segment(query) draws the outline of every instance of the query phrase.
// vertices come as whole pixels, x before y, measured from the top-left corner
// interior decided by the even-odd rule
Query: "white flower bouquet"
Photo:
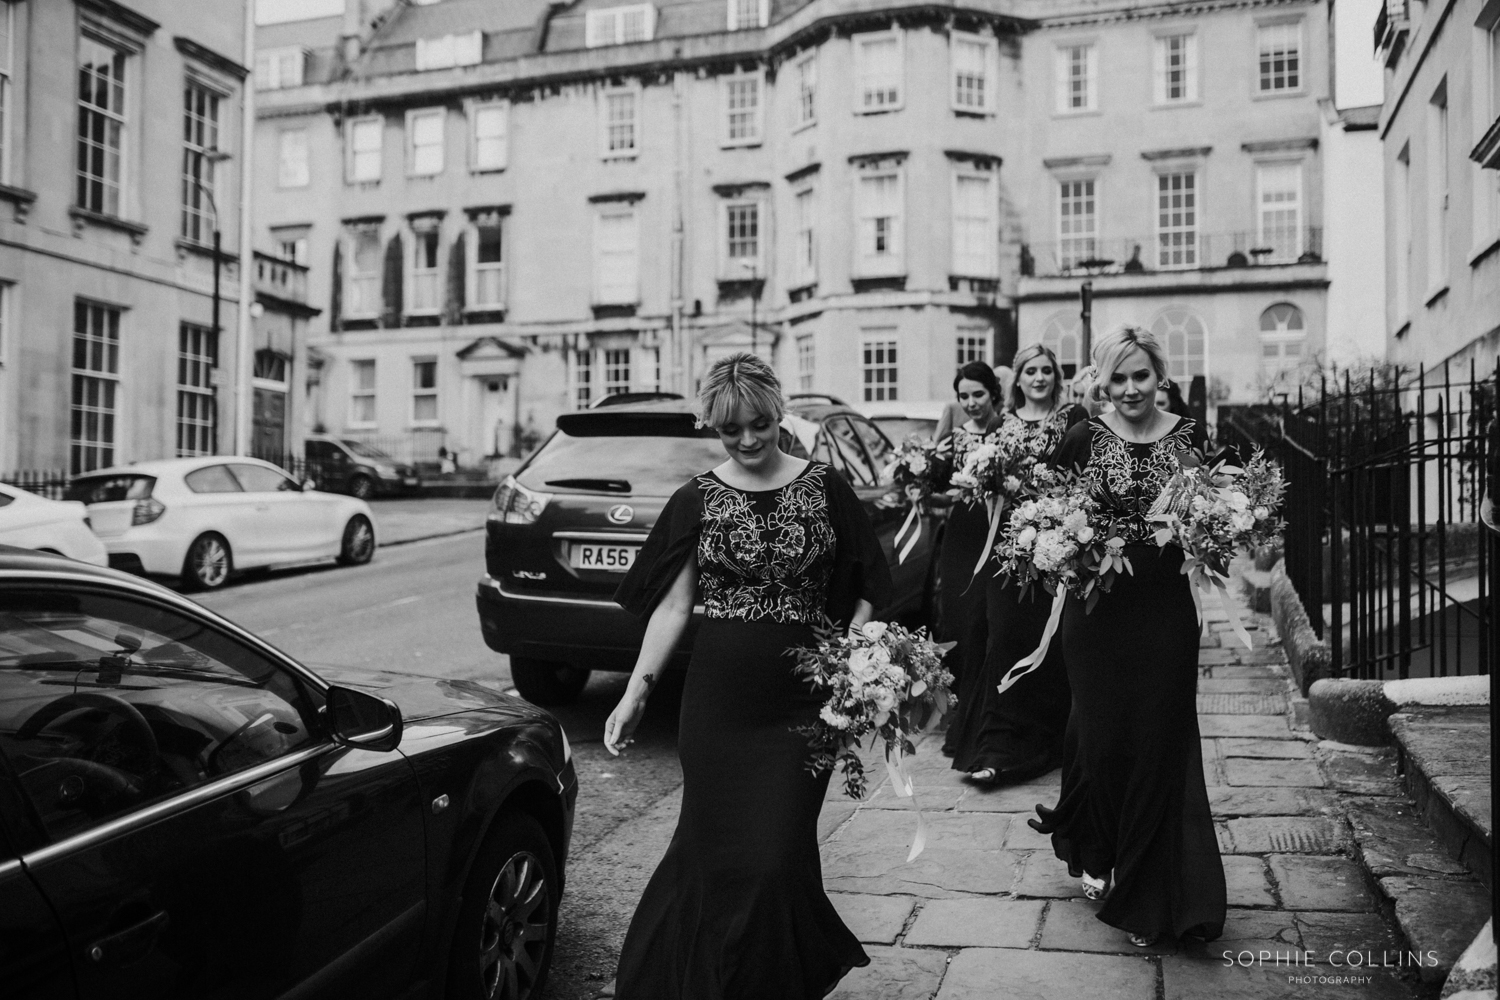
[[[857,752],[867,736],[884,739],[887,762],[892,764],[892,779],[898,779],[901,756],[915,752],[912,735],[932,728],[957,703],[950,691],[954,676],[944,667],[943,656],[954,644],[934,642],[922,628],[912,632],[895,624],[871,621],[852,634],[841,635],[829,630],[820,631],[817,647],[793,649],[797,659],[796,672],[829,693],[816,722],[796,730],[809,738],[812,756],[807,767],[816,775],[839,768],[843,775],[845,791],[851,798],[863,799],[868,787],[863,761]]]
[[[1026,484],[1026,497],[1016,502],[995,549],[1001,572],[1017,582],[1024,597],[1037,582],[1050,594],[1075,593],[1085,601],[1086,612],[1092,610],[1101,594],[1109,591],[1120,571],[1134,572],[1124,552],[1124,541],[1111,522],[1103,521],[1087,484],[1071,474],[1036,465]]]
[[[896,450],[882,473],[882,482],[894,488],[883,501],[890,506],[899,506],[904,502],[911,503],[911,509],[893,543],[897,550],[898,563],[903,563],[914,547],[922,531],[922,515],[926,512],[928,499],[934,491],[934,480],[937,468],[936,445],[929,439],[914,434],[908,436]]]
[[[1284,526],[1277,513],[1286,487],[1279,467],[1258,449],[1242,469],[1222,462],[1209,469],[1190,451],[1178,456],[1179,467],[1149,510],[1149,520],[1160,525],[1153,536],[1157,546],[1178,545],[1185,553],[1183,568],[1197,590],[1226,589],[1230,563],[1238,551],[1276,543]],[[1236,631],[1249,647],[1250,643],[1230,603],[1226,601]]]

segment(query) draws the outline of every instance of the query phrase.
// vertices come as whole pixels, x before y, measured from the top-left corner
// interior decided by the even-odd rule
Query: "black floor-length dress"
[[[828,618],[846,623],[860,597],[880,608],[889,600],[889,570],[878,539],[854,492],[826,465],[812,462],[795,480],[778,490],[747,492],[729,486],[711,472],[697,477],[671,497],[615,598],[632,613],[649,616],[690,555],[696,555],[705,620],[697,634],[682,696],[678,743],[685,787],[678,827],[633,916],[618,963],[617,1000],[815,1000],[829,993],[849,969],[869,963],[865,951],[837,914],[823,889],[816,824],[830,776],[810,774],[808,737],[793,730],[814,720],[824,699],[794,674],[789,648],[815,644],[814,626]]]
[[[1120,518],[1134,574],[1121,574],[1088,614],[1079,598],[1069,596],[1059,630],[1073,698],[1059,803],[1054,811],[1039,806],[1035,828],[1052,835],[1053,848],[1072,873],[1103,877],[1113,870],[1114,885],[1098,914],[1100,920],[1133,934],[1216,938],[1222,933],[1226,904],[1225,879],[1205,788],[1195,701],[1199,627],[1180,548],[1159,549],[1152,541],[1146,512],[1177,465],[1175,454],[1190,448],[1202,452],[1202,434],[1192,419],[1184,418],[1162,439],[1148,444],[1126,443],[1097,417],[1070,429],[1056,455],[1057,466],[1084,469],[1107,516]]]
[[[953,691],[957,694],[960,708],[973,694],[972,687],[981,672],[988,635],[985,603],[987,581],[996,566],[992,557],[976,576],[975,567],[988,534],[989,513],[985,504],[955,500],[949,510],[940,553],[941,614],[936,638],[957,643],[945,660],[954,677]],[[962,469],[967,456],[982,443],[994,440],[999,428],[983,434],[960,427],[954,429],[952,465],[941,472],[933,485],[946,490],[952,472]],[[951,755],[956,751],[959,736],[955,716],[949,723],[942,752]]]
[[[959,703],[952,768],[968,773],[992,768],[999,783],[1020,782],[1049,771],[1059,763],[1072,699],[1060,643],[1053,643],[1043,664],[1001,695],[997,688],[1006,671],[1037,648],[1051,609],[1052,597],[1037,585],[1023,598],[1019,587],[992,569],[986,574],[985,609],[987,637],[984,659],[966,700]],[[996,434],[996,440],[1006,452],[1021,450],[1034,461],[1050,462],[1067,429],[1088,417],[1082,406],[1064,406],[1042,420],[1027,421],[1013,411],[1007,414]]]

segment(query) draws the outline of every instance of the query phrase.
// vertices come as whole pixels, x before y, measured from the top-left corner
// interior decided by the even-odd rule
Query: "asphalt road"
[[[213,594],[195,595],[203,604],[250,629],[316,670],[321,665],[361,666],[434,677],[477,679],[510,687],[508,659],[490,651],[481,639],[474,603],[475,583],[483,571],[483,534],[477,531],[379,550],[372,564],[355,568],[321,567],[281,571],[240,580]],[[596,673],[576,704],[555,710],[574,748],[580,788],[567,892],[562,905],[559,937],[547,999],[584,1000],[612,979],[619,943],[641,889],[676,823],[675,795],[682,780],[676,754],[676,699],[671,688],[658,691],[627,757],[614,758],[602,748],[603,723],[624,689],[624,675]]]

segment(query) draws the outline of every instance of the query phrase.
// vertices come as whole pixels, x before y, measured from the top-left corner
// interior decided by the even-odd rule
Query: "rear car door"
[[[174,997],[251,999],[277,997],[296,987],[306,996],[391,996],[410,981],[426,920],[424,828],[414,772],[402,755],[336,747],[321,730],[322,690],[267,650],[176,603],[117,591],[70,589],[31,582],[0,585],[0,747],[37,820],[44,840],[19,858],[66,930],[80,1000]]]
[[[4,983],[4,995],[11,1000],[50,1000],[76,997],[68,945],[62,927],[21,861],[21,845],[35,840],[27,818],[28,811],[14,777],[0,757],[0,983]]]
[[[252,499],[245,494],[226,464],[219,463],[202,467],[186,474],[183,482],[192,495],[187,519],[188,533],[195,537],[203,531],[214,531],[222,535],[229,544],[236,566],[256,565],[255,548],[255,515]]]

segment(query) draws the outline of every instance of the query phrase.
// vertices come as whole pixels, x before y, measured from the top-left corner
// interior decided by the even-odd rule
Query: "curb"
[[[401,546],[423,541],[449,537],[483,531],[486,526],[481,524],[477,526],[455,529],[379,543],[376,550]]]
[[[1327,644],[1316,636],[1300,598],[1286,573],[1284,560],[1278,560],[1270,572],[1269,585],[1269,611],[1276,625],[1299,689],[1303,695],[1308,695],[1314,682],[1332,675],[1331,651]]]
[[[1387,698],[1382,681],[1322,678],[1313,682],[1308,692],[1309,722],[1313,731],[1322,738],[1357,746],[1386,746],[1392,743],[1392,735],[1386,720],[1397,710],[1397,706]]]

